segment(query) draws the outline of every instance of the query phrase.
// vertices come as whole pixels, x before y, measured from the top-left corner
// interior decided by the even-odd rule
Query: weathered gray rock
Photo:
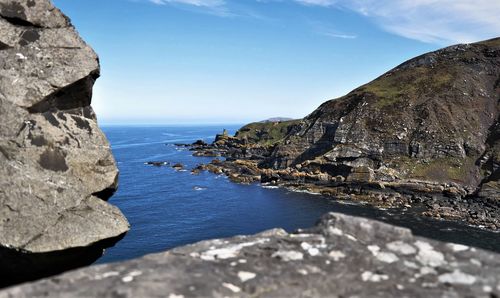
[[[0,0],[0,239],[0,255],[35,256],[71,249],[87,247],[103,240],[118,237],[128,230],[128,222],[117,208],[105,202],[112,194],[117,186],[118,171],[107,140],[97,125],[95,114],[90,106],[93,82],[99,77],[99,65],[97,55],[79,36],[67,18],[47,0]],[[13,276],[7,269],[15,259],[2,257],[0,261],[0,276]]]
[[[410,230],[362,218],[331,213],[324,216],[315,228],[290,234],[280,229],[271,230],[255,235],[207,241],[121,263],[100,265],[78,270],[37,282],[8,289],[0,293],[0,298],[13,297],[280,297],[495,297],[500,293],[500,255],[461,245],[449,244],[413,236]]]

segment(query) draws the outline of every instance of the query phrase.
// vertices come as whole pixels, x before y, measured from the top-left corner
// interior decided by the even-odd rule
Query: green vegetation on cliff
[[[427,179],[444,182],[449,181],[462,182],[466,182],[471,174],[471,170],[474,165],[474,160],[470,158],[468,159],[461,159],[449,157],[444,157],[442,158],[437,158],[425,163],[414,163],[410,171],[409,177]]]
[[[246,139],[249,143],[265,145],[273,145],[279,142],[285,138],[294,126],[298,125],[302,120],[287,120],[289,121],[271,122],[257,122],[248,124],[239,129],[235,135],[235,137],[241,140],[245,140]]]
[[[412,68],[410,71],[395,70],[361,87],[359,91],[371,93],[377,97],[376,107],[380,109],[391,106],[401,101],[416,98],[428,92],[438,92],[451,85],[454,71],[451,67],[444,69],[443,68],[437,69],[421,66]]]

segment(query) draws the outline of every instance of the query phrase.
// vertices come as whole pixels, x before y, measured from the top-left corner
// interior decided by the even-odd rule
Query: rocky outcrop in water
[[[68,19],[47,0],[0,0],[0,237],[0,284],[4,284],[34,278],[92,262],[102,253],[102,249],[128,231],[128,222],[117,208],[105,202],[117,188],[118,171],[107,140],[97,125],[96,117],[91,107],[92,87],[99,74],[99,61],[93,50],[80,38]]]
[[[71,272],[34,283],[8,289],[0,293],[0,298],[15,297],[198,297],[497,297],[500,293],[500,255],[461,245],[440,242],[413,236],[410,230],[366,219],[331,213],[324,216],[315,228],[289,234],[279,228],[251,236],[241,236],[228,239],[210,240],[125,262],[95,266]]]
[[[301,121],[285,121],[279,125],[272,123],[254,123],[241,128],[236,135],[214,143],[212,147],[221,148],[228,161],[217,164],[221,172],[243,177],[245,181],[257,181],[296,188],[303,188],[340,198],[359,200],[386,207],[405,207],[424,204],[428,216],[465,220],[472,224],[486,226],[492,229],[500,228],[499,148],[500,56],[500,38],[477,43],[453,46],[417,57],[401,65],[343,97],[326,102]],[[255,174],[245,175],[250,160],[260,169],[260,179],[254,179]],[[196,151],[213,150],[209,145]],[[246,165],[238,171],[238,164]]]

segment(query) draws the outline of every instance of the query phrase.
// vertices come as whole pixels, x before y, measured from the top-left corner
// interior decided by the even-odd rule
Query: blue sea
[[[410,228],[417,234],[437,239],[476,246],[496,251],[500,251],[500,234],[458,223],[437,220],[418,216],[416,211],[394,210],[382,210],[350,202],[339,202],[324,196],[279,189],[264,188],[258,184],[246,185],[232,183],[225,177],[205,172],[198,175],[191,174],[190,170],[200,163],[208,163],[213,158],[193,157],[191,152],[185,148],[178,148],[174,143],[191,143],[199,139],[209,142],[224,128],[233,133],[240,127],[232,125],[220,126],[104,126],[103,130],[110,141],[120,172],[120,184],[117,192],[109,202],[119,207],[131,224],[131,229],[125,237],[113,247],[106,250],[105,255],[96,262],[103,263],[129,259],[208,239],[255,233],[279,227],[289,231],[313,226],[323,213],[333,211],[373,218]],[[146,165],[147,161],[164,161],[184,164],[187,171],[177,171],[169,166],[157,167]]]

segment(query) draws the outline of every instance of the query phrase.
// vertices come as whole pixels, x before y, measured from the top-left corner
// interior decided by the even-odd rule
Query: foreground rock
[[[0,0],[0,7],[0,249],[0,286],[57,272],[92,262],[101,254],[103,247],[109,246],[128,230],[128,222],[117,208],[105,202],[117,188],[118,171],[107,140],[97,125],[95,114],[90,106],[93,85],[99,74],[98,58],[91,48],[80,38],[67,18],[47,0]]]
[[[315,228],[291,234],[279,229],[271,230],[252,236],[243,236],[227,239],[206,241],[126,262],[89,267],[37,282],[9,289],[0,293],[1,297],[213,297],[497,297],[500,293],[500,255],[460,245],[448,244],[413,236],[409,230],[366,219],[331,213],[324,216]]]
[[[228,160],[218,166],[222,172],[237,175],[245,182],[254,180],[254,174],[246,175],[249,160],[260,169],[261,182],[296,188],[303,188],[337,197],[347,197],[386,207],[397,207],[420,204],[427,208],[425,215],[465,221],[493,229],[500,229],[500,189],[499,184],[500,154],[500,127],[498,123],[500,92],[500,38],[472,44],[457,45],[411,59],[371,82],[354,90],[344,97],[328,101],[301,121],[287,121],[276,123],[252,123],[240,129],[235,136],[220,135],[212,145],[195,148],[198,155],[218,149]],[[242,172],[234,171],[242,163]]]

